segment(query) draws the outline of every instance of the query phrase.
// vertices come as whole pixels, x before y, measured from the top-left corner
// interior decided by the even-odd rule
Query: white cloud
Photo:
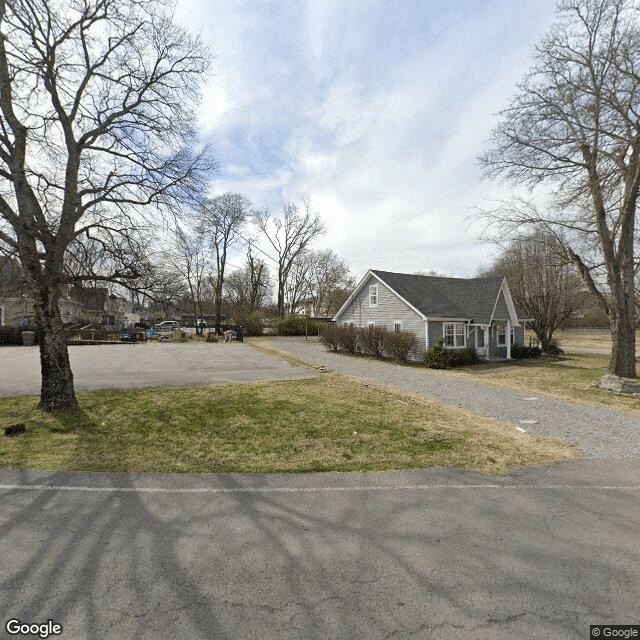
[[[466,230],[469,207],[497,187],[480,183],[475,160],[494,121],[493,114],[504,105],[518,78],[527,67],[526,52],[552,18],[553,0],[496,0],[479,3],[462,0],[448,3],[420,0],[399,3],[388,0],[346,3],[337,0],[226,2],[219,0],[178,0],[178,19],[202,26],[202,34],[216,54],[215,74],[203,101],[202,126],[216,148],[224,169],[214,185],[215,191],[239,190],[260,205],[268,202],[276,211],[286,199],[310,199],[327,224],[328,232],[323,242],[349,261],[358,276],[370,267],[411,271],[432,268],[470,276],[486,260],[487,246],[478,245]]]

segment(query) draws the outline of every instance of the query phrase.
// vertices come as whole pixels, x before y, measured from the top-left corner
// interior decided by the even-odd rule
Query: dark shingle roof
[[[406,274],[372,270],[372,272],[403,298],[427,317],[434,317],[468,319],[478,323],[486,323],[490,321],[503,279],[499,276],[466,279]]]

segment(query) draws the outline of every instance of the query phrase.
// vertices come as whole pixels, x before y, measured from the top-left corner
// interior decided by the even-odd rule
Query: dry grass
[[[492,420],[428,401],[403,396],[366,385],[338,374],[328,374],[316,379],[298,381],[176,389],[159,389],[78,394],[81,410],[79,414],[44,415],[36,409],[36,398],[6,398],[0,400],[0,427],[20,422],[27,424],[27,434],[0,440],[0,467],[24,470],[134,472],[276,472],[381,470],[449,466],[498,473],[517,467],[546,464],[577,457],[574,448],[560,441],[535,438]]]

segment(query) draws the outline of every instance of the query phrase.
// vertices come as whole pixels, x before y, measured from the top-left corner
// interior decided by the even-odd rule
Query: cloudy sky
[[[332,248],[347,261],[358,279],[370,268],[408,272],[434,269],[463,277],[474,276],[479,266],[488,262],[492,248],[477,242],[466,220],[472,206],[499,192],[500,186],[481,181],[476,159],[500,111],[528,66],[529,50],[553,21],[554,0],[243,0],[178,0],[176,19],[201,34],[215,56],[213,72],[205,91],[201,112],[202,134],[214,147],[222,169],[213,186],[216,193],[238,190],[257,204],[278,212],[284,202],[309,200],[328,228],[317,248]]]

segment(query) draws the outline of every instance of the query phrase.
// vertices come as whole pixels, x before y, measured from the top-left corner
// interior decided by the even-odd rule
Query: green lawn
[[[400,396],[336,374],[324,374],[320,378],[296,381],[174,389],[157,389],[79,393],[80,413],[49,415],[38,412],[36,397],[0,398],[0,428],[23,422],[28,430],[22,435],[0,439],[0,467],[25,470],[131,472],[276,472],[381,470],[449,466],[495,473],[522,466],[541,465],[577,457],[573,448],[559,441],[535,438],[506,425],[433,402]]]

